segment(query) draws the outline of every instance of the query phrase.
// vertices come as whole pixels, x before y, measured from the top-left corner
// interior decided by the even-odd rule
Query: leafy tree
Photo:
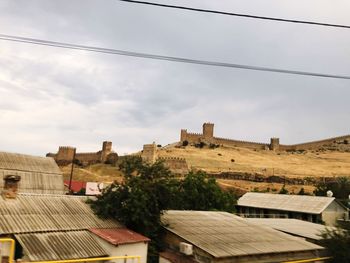
[[[201,171],[197,172],[191,171],[185,178],[184,180],[179,183],[179,190],[178,194],[180,199],[179,207],[175,207],[178,209],[187,210],[205,210],[203,211],[214,210],[232,212],[236,209],[234,206],[236,202],[234,195],[228,192],[224,192],[219,186],[214,178],[210,178],[206,173]]]
[[[339,228],[335,230],[327,230],[322,234],[323,238],[324,239],[320,242],[322,246],[326,247],[332,258],[329,262],[339,263],[342,262],[350,262],[350,227],[349,223],[344,223],[340,225],[343,228]]]
[[[321,182],[316,185],[316,189],[314,190],[314,194],[318,196],[325,196],[327,195],[327,191],[330,190],[333,192],[333,196],[343,203],[345,206],[349,206],[348,201],[349,201],[350,187],[350,181],[348,177],[338,177],[336,180],[332,181],[325,182]]]
[[[289,192],[285,187],[285,185],[283,185],[279,192],[279,194],[288,194]]]
[[[307,195],[304,188],[302,187],[298,193],[298,195]]]
[[[163,248],[161,243],[163,231],[161,224],[161,215],[164,210],[173,209],[210,210],[234,211],[235,200],[232,194],[223,192],[217,184],[214,178],[209,178],[204,172],[190,172],[183,181],[176,180],[162,162],[158,161],[153,164],[146,164],[138,157],[126,157],[121,164],[120,168],[124,173],[124,181],[121,183],[116,182],[103,191],[102,195],[92,202],[92,207],[99,216],[106,217],[110,217],[114,218],[129,228],[150,238],[151,242],[149,245],[148,262],[158,262],[158,252]]]
[[[121,170],[125,173],[125,180],[121,183],[114,183],[104,191],[102,195],[98,197],[96,201],[92,203],[92,207],[98,215],[105,217],[111,217],[116,219],[127,227],[150,238],[151,242],[149,245],[149,257],[148,262],[157,262],[158,256],[156,252],[161,248],[160,238],[162,231],[160,218],[163,210],[166,210],[174,200],[175,191],[173,190],[177,182],[172,177],[170,172],[160,161],[153,164],[143,164],[140,158],[136,157],[129,157],[124,160],[121,166]]]

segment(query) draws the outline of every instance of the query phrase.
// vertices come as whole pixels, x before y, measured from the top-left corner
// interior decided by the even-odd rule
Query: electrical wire
[[[122,50],[112,49],[97,47],[72,44],[67,43],[50,41],[32,38],[28,38],[8,35],[0,34],[0,40],[10,41],[24,43],[46,46],[56,47],[68,49],[79,50],[102,53],[126,56],[136,57],[150,59],[185,63],[219,67],[234,68],[250,70],[270,72],[290,74],[299,75],[328,78],[341,79],[345,79],[349,80],[350,76],[344,75],[339,75],[293,70],[273,68],[257,66],[237,64],[231,63],[210,61],[168,56],[158,55],[146,53],[134,52]]]
[[[201,12],[217,14],[224,15],[241,17],[248,18],[266,20],[282,22],[294,23],[305,24],[320,26],[332,27],[350,29],[350,26],[348,25],[335,24],[319,22],[300,20],[271,17],[263,16],[252,15],[237,13],[225,12],[221,11],[204,9],[188,7],[183,6],[171,5],[157,3],[145,1],[129,0],[118,0],[118,1],[131,3],[138,4],[148,5],[162,7],[180,9],[184,10]]]

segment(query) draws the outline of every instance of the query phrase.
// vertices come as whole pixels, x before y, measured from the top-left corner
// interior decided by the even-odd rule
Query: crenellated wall
[[[152,164],[156,161],[157,157],[157,147],[154,141],[152,144],[146,144],[143,146],[143,150],[141,156],[141,157],[144,162],[148,162],[148,163]]]
[[[53,157],[57,163],[57,164],[62,165],[66,165],[72,163],[73,159],[81,164],[86,165],[97,163],[109,161],[111,163],[116,162],[118,157],[117,153],[113,152],[112,147],[112,142],[105,141],[103,143],[102,150],[95,152],[76,153],[76,148],[72,147],[64,146],[60,146],[57,153],[49,153],[45,156],[49,157]],[[74,156],[75,153],[75,158]]]
[[[189,168],[187,162],[185,158],[173,157],[159,157],[158,160],[160,160],[164,161],[165,166],[169,168],[174,174],[186,174],[189,172]]]
[[[223,138],[219,138],[215,137],[213,139],[213,143],[225,146],[244,147],[244,148],[259,149],[264,150],[269,149],[269,144],[260,143],[256,142],[243,141],[239,140],[235,140]]]
[[[347,140],[348,140],[350,144],[350,135],[346,135],[344,136],[334,137],[332,138],[321,140],[304,143],[291,145],[280,145],[280,149],[285,151],[286,150],[312,150],[327,146],[330,146],[335,143],[340,142]]]
[[[186,141],[190,143],[196,143],[203,142],[215,144],[232,147],[241,147],[259,150],[287,151],[308,150],[313,150],[321,148],[327,146],[331,146],[335,143],[346,141],[350,144],[350,135],[336,137],[323,140],[291,145],[284,145],[280,144],[279,138],[271,138],[269,143],[262,143],[229,139],[224,138],[214,137],[214,124],[210,123],[203,123],[203,133],[190,133],[185,129],[181,130],[180,140],[182,143]]]

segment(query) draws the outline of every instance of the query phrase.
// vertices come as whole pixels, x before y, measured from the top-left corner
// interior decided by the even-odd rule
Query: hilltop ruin
[[[321,149],[323,147],[334,147],[334,144],[341,144],[350,145],[350,135],[341,136],[322,140],[291,145],[286,145],[280,144],[279,138],[271,138],[269,143],[264,143],[245,141],[230,139],[215,137],[214,134],[214,123],[204,123],[202,133],[189,133],[186,129],[182,129],[180,135],[180,142],[184,144],[184,142],[195,144],[203,142],[203,143],[222,146],[235,147],[240,147],[258,150],[286,151],[313,150]]]
[[[66,165],[72,163],[72,161],[79,163],[83,165],[88,165],[98,163],[106,163],[115,164],[118,159],[118,154],[112,150],[112,142],[104,141],[102,146],[102,150],[97,152],[93,152],[77,153],[75,147],[65,146],[59,146],[58,153],[47,153],[46,156],[54,158],[58,165]]]

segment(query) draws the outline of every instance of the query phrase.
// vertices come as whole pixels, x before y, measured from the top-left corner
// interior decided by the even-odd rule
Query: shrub
[[[186,140],[184,140],[182,144],[182,146],[186,146],[190,143]]]

